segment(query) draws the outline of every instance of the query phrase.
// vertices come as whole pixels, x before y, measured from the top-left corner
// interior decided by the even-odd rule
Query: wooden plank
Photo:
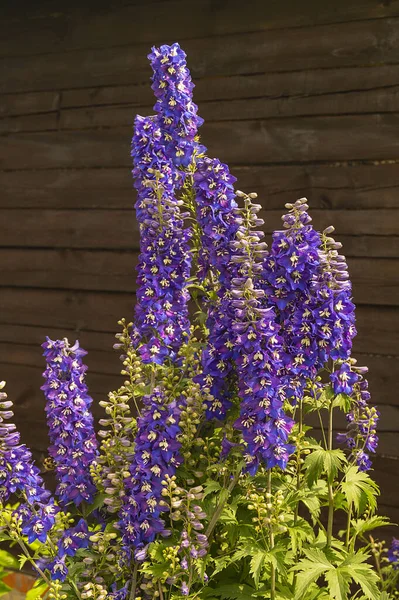
[[[396,42],[397,19],[376,19],[371,26],[369,21],[360,21],[328,25],[322,28],[309,27],[292,29],[282,36],[280,31],[257,32],[240,35],[231,34],[216,38],[209,44],[208,38],[188,40],[184,45],[194,77],[248,74],[276,71],[292,71],[305,69],[333,68],[399,62],[399,51]],[[148,43],[137,45],[74,51],[46,54],[46,61],[41,55],[19,56],[3,59],[3,76],[0,88],[1,92],[39,91],[89,86],[139,83],[148,80],[150,69],[146,58]]]
[[[304,165],[262,166],[232,166],[232,172],[238,179],[236,187],[248,191],[257,191],[260,200],[266,209],[284,210],[284,204],[305,196],[308,197],[311,209],[366,209],[399,208],[399,163],[360,164],[352,163],[323,165],[315,164]],[[0,208],[51,208],[55,209],[86,208],[129,209],[133,207],[135,199],[130,168],[126,166],[121,168],[56,169],[32,171],[0,171]]]
[[[202,139],[208,147],[210,155],[218,156],[222,161],[238,165],[277,163],[341,162],[356,160],[383,160],[396,159],[399,153],[399,142],[395,132],[399,124],[399,113],[355,116],[312,117],[206,123],[202,129]],[[71,132],[28,133],[5,137],[0,148],[0,169],[60,168],[73,167],[115,167],[130,166],[130,148],[131,128],[117,128]]]
[[[54,112],[30,115],[13,116],[4,118],[0,118],[0,135],[23,132],[38,131],[42,132],[47,131],[54,131],[58,129],[58,115]]]
[[[46,249],[0,248],[0,257],[1,273],[0,286],[26,287],[101,291],[132,292],[136,289],[135,281],[138,252],[107,251],[99,250],[94,251],[63,249]],[[358,304],[399,305],[399,260],[392,259],[350,258],[348,263],[353,287],[355,300]]]
[[[129,318],[133,313],[133,294],[98,292],[66,291],[15,288],[2,288],[0,296],[0,323],[8,324],[17,323],[25,325],[56,327],[68,331],[78,332],[83,330],[103,332],[115,332],[117,320],[123,317]],[[355,341],[355,352],[389,355],[397,354],[399,338],[399,312],[396,307],[387,307],[359,306],[357,310],[357,323],[358,335]]]
[[[38,92],[14,94],[3,94],[0,98],[0,116],[3,117],[7,116],[24,115],[50,112],[58,110],[60,102],[60,93],[53,91],[47,92]]]
[[[0,247],[42,247],[122,249],[133,249],[138,248],[139,241],[138,224],[133,210],[95,210],[3,209],[2,214],[3,231],[0,237]],[[370,210],[353,210],[343,211],[313,210],[312,214],[315,228],[320,230],[334,223],[336,230],[335,236],[337,240],[345,239],[350,236],[386,236],[399,236],[399,221],[396,209],[382,209],[378,211]],[[265,220],[264,230],[269,233],[282,227],[281,211],[262,211],[262,216]],[[350,250],[347,255],[351,256]]]
[[[59,208],[64,209],[83,208],[132,209],[135,201],[135,196],[130,168],[126,166],[122,168],[86,169],[65,169],[21,171],[0,171],[0,187],[3,191],[0,195],[0,208]]]
[[[114,248],[137,248],[139,243],[138,224],[133,210],[64,210],[60,211],[27,209],[22,210],[4,209],[2,213],[3,230],[2,245],[9,246],[83,248],[103,247]]]
[[[230,0],[228,6],[207,0],[198,1],[187,10],[187,3],[180,1],[149,3],[132,3],[122,6],[93,6],[91,2],[69,6],[59,3],[58,10],[42,10],[34,15],[25,12],[2,19],[0,55],[29,54],[24,49],[29,48],[30,52],[53,52],[61,50],[122,44],[152,43],[156,40],[163,40],[166,27],[170,38],[184,40],[191,37],[213,36],[250,31],[269,30],[365,19],[381,18],[398,15],[399,11],[396,0],[387,4],[376,3],[371,0],[347,3],[342,0],[338,0],[332,5],[320,6],[308,1],[298,12],[295,0],[266,4],[260,0],[249,0],[244,12],[239,0]]]
[[[203,102],[229,100],[256,99],[262,98],[269,102],[280,102],[282,107],[286,101],[292,104],[291,97],[300,102],[307,101],[312,98],[323,103],[323,97],[332,94],[346,96],[358,92],[368,94],[373,98],[375,93],[386,91],[385,96],[382,100],[387,106],[389,91],[399,84],[399,77],[396,65],[379,65],[347,67],[328,69],[328,77],[323,69],[288,72],[259,73],[218,77],[205,77],[195,79],[194,99],[199,105],[199,112],[203,117]],[[155,102],[152,91],[148,85],[131,85],[85,87],[62,91],[61,109],[97,106],[115,105],[150,106]],[[334,111],[334,106],[330,106],[330,111]],[[350,112],[345,108],[344,113]]]
[[[272,98],[265,96],[254,98],[249,98],[208,101],[202,101],[200,105],[200,113],[206,122],[231,121],[238,121],[244,119],[263,119],[325,115],[360,114],[399,112],[399,86],[393,86],[388,89],[384,88],[364,91],[342,92],[301,96],[292,95],[288,97]],[[130,104],[121,106],[117,105],[87,107],[72,109],[62,109],[60,119],[60,128],[64,130],[71,130],[108,127],[116,127],[128,125],[132,122],[132,114],[139,114],[145,116],[153,114],[153,98],[150,103],[145,105]]]
[[[0,249],[0,257],[1,273],[0,286],[16,286],[42,288],[132,292],[136,289],[135,281],[136,275],[135,269],[137,264],[138,252],[106,251],[85,251],[65,249],[52,250],[12,248],[14,249]]]

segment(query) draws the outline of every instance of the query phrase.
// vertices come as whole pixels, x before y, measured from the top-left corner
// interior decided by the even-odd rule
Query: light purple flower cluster
[[[137,419],[138,428],[136,439],[135,454],[130,469],[131,476],[125,480],[125,494],[124,503],[120,512],[120,525],[123,536],[124,547],[128,556],[132,548],[136,549],[135,555],[137,559],[146,555],[139,551],[145,549],[146,545],[154,540],[157,534],[168,535],[161,514],[165,509],[161,502],[162,498],[163,482],[166,477],[173,477],[182,460],[180,453],[181,444],[178,440],[180,411],[176,401],[167,403],[163,390],[155,388],[152,394],[143,398],[143,414]]]
[[[11,495],[15,494],[23,500],[14,513],[20,520],[23,534],[27,536],[30,544],[36,540],[44,542],[48,533],[55,523],[55,516],[58,510],[50,496],[50,492],[46,490],[38,468],[34,464],[30,450],[25,445],[20,443],[20,436],[14,424],[7,422],[13,416],[11,400],[7,400],[7,394],[1,391],[4,385],[0,385],[0,504],[5,504]]]
[[[399,539],[393,538],[392,541],[390,548],[388,552],[388,558],[389,562],[393,563],[395,569],[399,569]]]
[[[341,443],[345,443],[351,451],[356,463],[361,471],[368,471],[371,467],[370,453],[375,453],[378,446],[378,437],[376,433],[377,426],[380,415],[376,408],[368,405],[370,397],[367,380],[363,378],[363,374],[368,371],[366,367],[358,367],[352,366],[352,371],[357,377],[357,381],[354,383],[352,393],[354,397],[352,410],[347,415],[348,424],[346,433],[338,433],[337,440]]]
[[[203,558],[208,553],[209,541],[206,535],[200,532],[205,528],[201,521],[205,519],[207,515],[200,506],[196,505],[186,513],[191,532],[191,536],[185,528],[182,532],[178,551],[180,555],[180,565],[183,570],[183,580],[181,586],[181,593],[188,596],[190,592],[190,578],[185,576],[185,572],[188,572],[193,563],[199,558]],[[204,579],[206,582],[207,578],[205,573]]]
[[[231,243],[235,238],[239,226],[235,212],[237,206],[233,184],[237,179],[230,174],[228,167],[217,159],[203,158],[197,165],[197,170],[194,176],[197,208],[197,218],[202,234],[198,278],[205,281],[211,270],[217,275],[216,301],[210,300],[208,308],[207,327],[209,331],[208,343],[202,354],[202,373],[197,380],[209,389],[213,400],[207,400],[207,417],[223,419],[231,403],[229,399],[230,380],[235,368],[232,361],[234,347],[232,341],[233,334],[231,325],[234,315],[231,304],[231,280],[238,270],[231,260],[233,253]]]
[[[166,156],[161,143],[161,131],[155,118],[136,117],[132,147],[132,154],[134,165],[133,173],[138,196],[135,207],[141,235],[139,260],[137,301],[135,310],[136,322],[135,342],[147,340],[138,348],[144,362],[163,363],[166,357],[174,357],[182,342],[183,335],[189,331],[190,324],[187,305],[189,297],[186,287],[191,265],[191,258],[189,244],[191,234],[189,229],[184,227],[184,215],[180,211],[180,203],[175,198],[176,191],[181,179],[177,170]]]
[[[240,266],[240,276],[232,280],[232,292],[235,315],[233,326],[236,336],[235,343],[240,350],[236,358],[239,393],[241,398],[240,415],[234,426],[240,431],[247,446],[246,460],[248,473],[255,474],[262,461],[268,469],[277,465],[284,469],[294,448],[287,440],[294,423],[284,412],[283,405],[286,397],[281,377],[283,365],[283,351],[279,325],[273,308],[263,306],[265,293],[259,284],[263,266],[262,262],[267,252],[265,243],[261,241],[264,233],[256,229],[264,222],[257,215],[261,207],[251,203],[251,196],[236,193],[245,197],[245,208],[242,212],[243,218],[237,233],[237,240],[231,244],[236,254],[232,260]]]
[[[165,153],[173,162],[177,166],[187,167],[192,160],[194,149],[201,153],[204,149],[195,140],[198,129],[204,121],[197,114],[198,108],[192,98],[192,91],[194,87],[186,62],[186,54],[177,43],[170,45],[163,45],[159,48],[153,47],[151,52],[148,56],[153,70],[152,89],[157,99],[154,109],[159,114],[159,124],[162,132],[161,141],[165,149]]]
[[[71,347],[67,339],[53,341],[49,337],[43,345],[47,367],[43,375],[45,383],[41,388],[44,392],[46,399],[46,411],[50,442],[49,453],[55,462],[55,469],[58,483],[56,492],[62,505],[72,502],[77,506],[84,501],[92,503],[96,490],[90,475],[90,465],[95,462],[98,452],[92,414],[90,410],[91,400],[85,380],[86,367],[81,360],[88,353],[80,347],[78,341]]]

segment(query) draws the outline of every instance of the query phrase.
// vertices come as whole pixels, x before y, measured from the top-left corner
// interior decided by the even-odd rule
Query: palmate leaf
[[[342,450],[338,449],[331,450],[327,450],[318,445],[313,447],[312,452],[305,458],[304,467],[306,471],[306,480],[310,488],[320,477],[323,472],[327,473],[328,481],[333,482],[342,466],[342,464],[346,459],[345,455]]]
[[[221,600],[253,600],[254,598],[255,589],[245,584],[226,584],[218,587],[217,589],[213,590],[213,595],[217,596],[221,598]]]
[[[342,491],[344,494],[349,505],[352,504],[358,513],[362,513],[368,506],[373,512],[377,507],[376,496],[379,495],[379,490],[378,486],[370,477],[367,473],[361,471],[355,466],[351,466],[347,472],[344,480],[341,485]]]
[[[47,584],[43,582],[36,582],[34,586],[26,593],[25,600],[35,600],[43,595],[48,588]]]
[[[390,525],[390,521],[387,517],[375,515],[367,519],[359,519],[352,522],[352,528],[356,536],[360,536],[365,534],[366,532],[371,531],[379,527]]]
[[[258,589],[260,576],[265,562],[266,552],[262,550],[258,550],[251,558],[250,565],[250,573],[253,577],[256,589],[257,587]]]
[[[318,580],[320,576],[330,569],[334,569],[334,567],[326,557],[322,551],[317,549],[303,551],[306,557],[291,569],[294,570],[299,571],[296,582],[295,595],[295,600],[301,600],[305,595],[310,585]]]
[[[371,600],[379,600],[380,594],[377,584],[379,578],[371,565],[366,562],[370,556],[362,551],[357,551],[359,552],[350,554],[340,566],[340,569],[345,571],[361,588],[364,595]]]

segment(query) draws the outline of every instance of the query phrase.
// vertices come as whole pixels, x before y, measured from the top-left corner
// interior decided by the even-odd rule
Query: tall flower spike
[[[153,71],[152,88],[157,99],[154,109],[159,114],[159,123],[162,133],[161,140],[164,146],[167,157],[171,159],[176,166],[187,167],[191,162],[194,150],[201,152],[205,149],[199,146],[195,139],[199,128],[204,120],[197,115],[198,106],[192,100],[192,91],[194,87],[186,62],[186,54],[177,43],[170,45],[163,45],[159,48],[153,47],[152,52],[148,55]]]
[[[36,540],[45,541],[48,533],[55,522],[55,515],[58,510],[50,496],[50,492],[46,490],[38,468],[34,464],[30,450],[25,445],[20,443],[20,436],[14,424],[7,422],[13,416],[11,400],[7,400],[7,395],[3,390],[6,382],[0,382],[0,507],[6,503],[10,496],[16,494],[22,501],[14,513],[20,522],[23,534],[27,536],[30,543]]]
[[[56,476],[58,481],[57,492],[60,502],[65,505],[71,502],[78,506],[83,501],[92,503],[96,490],[90,475],[90,466],[95,463],[97,453],[97,444],[90,406],[92,402],[85,380],[85,373],[87,369],[81,359],[88,353],[80,347],[78,342],[71,346],[66,338],[54,341],[49,338],[42,346],[47,367],[43,375],[45,383],[41,388],[44,392],[47,401],[46,408],[50,442],[49,452],[55,463]]]
[[[162,503],[162,492],[165,478],[173,477],[182,460],[180,454],[180,443],[177,438],[180,432],[179,422],[180,410],[175,400],[168,404],[162,389],[155,388],[152,394],[143,398],[144,407],[142,416],[137,419],[138,429],[136,436],[135,454],[130,469],[130,477],[125,480],[125,494],[124,503],[120,512],[120,526],[123,537],[123,543],[128,556],[132,547],[136,550],[136,558],[140,556],[137,552],[155,539],[157,534],[166,535],[164,523],[161,515],[164,509]]]
[[[239,393],[241,398],[240,415],[234,426],[241,432],[247,448],[246,457],[248,473],[254,474],[262,461],[268,469],[277,465],[282,468],[286,467],[290,454],[294,451],[294,447],[288,443],[288,437],[294,423],[284,412],[283,406],[285,398],[285,394],[280,375],[283,366],[282,342],[278,325],[273,308],[263,308],[265,292],[261,289],[259,280],[266,251],[266,244],[260,241],[264,234],[257,230],[261,220],[256,216],[261,206],[252,204],[252,199],[256,194],[246,195],[241,192],[236,193],[244,198],[245,206],[241,212],[243,221],[237,233],[237,240],[231,244],[237,255],[233,258],[240,266],[240,277],[233,279],[232,304],[235,310],[235,319],[233,327],[237,335],[236,343],[241,349],[236,359],[238,373]]]
[[[166,357],[174,358],[182,342],[183,336],[189,332],[188,299],[187,280],[190,274],[191,260],[189,241],[191,234],[190,230],[184,227],[184,215],[180,210],[181,202],[176,200],[176,189],[181,182],[181,176],[167,157],[160,142],[161,132],[155,118],[137,116],[135,123],[135,130],[132,144],[133,174],[138,195],[135,207],[141,235],[137,282],[138,286],[136,309],[136,335],[134,341],[145,341],[139,350],[144,362],[163,363]]]
[[[223,419],[230,405],[229,394],[229,381],[234,371],[233,361],[232,324],[235,315],[231,305],[231,279],[238,274],[238,266],[231,261],[234,252],[231,247],[231,243],[235,238],[238,226],[237,218],[234,212],[237,207],[233,185],[236,180],[230,173],[228,167],[217,159],[204,158],[199,161],[194,178],[197,209],[197,219],[201,229],[201,251],[199,257],[199,266],[198,279],[205,280],[212,274],[212,290],[217,292],[217,300],[209,302],[207,324],[209,332],[208,342],[201,358],[203,373],[197,378],[203,387],[209,388],[211,399],[206,401],[208,418]]]
[[[302,397],[307,378],[314,378],[319,367],[318,363],[319,353],[315,331],[315,318],[313,310],[313,296],[312,287],[320,269],[319,253],[320,237],[311,224],[311,219],[307,212],[308,208],[307,202],[304,197],[293,204],[286,204],[288,212],[283,218],[284,229],[273,232],[273,240],[270,253],[263,262],[262,287],[265,291],[268,305],[274,306],[277,320],[282,330],[284,351],[284,366],[286,374],[286,390],[294,403]]]
[[[346,444],[349,449],[354,460],[361,471],[366,471],[370,469],[372,465],[370,455],[376,452],[379,440],[377,434],[377,426],[380,415],[376,408],[367,404],[370,398],[370,394],[368,390],[368,381],[362,376],[368,372],[367,367],[357,367],[355,359],[350,359],[350,373],[356,376],[356,380],[350,392],[352,396],[352,407],[350,412],[346,416],[348,424],[346,433],[340,433],[336,436],[338,441]]]

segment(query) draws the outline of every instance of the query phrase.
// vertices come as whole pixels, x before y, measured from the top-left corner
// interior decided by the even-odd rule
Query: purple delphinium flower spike
[[[190,230],[184,226],[184,215],[180,210],[181,202],[176,200],[176,191],[182,177],[166,156],[160,140],[161,132],[155,118],[145,118],[137,116],[135,123],[135,130],[132,144],[133,174],[138,195],[135,207],[141,235],[137,282],[138,286],[135,314],[136,318],[135,342],[145,342],[138,348],[144,362],[163,363],[167,357],[174,358],[189,327],[187,280],[190,274],[191,258],[189,245],[191,234]]]
[[[158,113],[160,127],[162,134],[161,141],[165,149],[166,156],[171,159],[174,165],[186,167],[191,163],[194,149],[201,153],[202,149],[195,140],[199,128],[203,124],[203,119],[197,115],[198,106],[192,100],[192,91],[194,87],[186,62],[186,54],[177,43],[170,45],[163,45],[159,48],[153,47],[151,52],[148,56],[153,70],[152,89],[157,99],[154,109]]]
[[[311,224],[311,219],[307,212],[308,206],[304,198],[292,204],[286,204],[289,212],[283,216],[284,229],[273,232],[273,240],[270,253],[263,262],[262,287],[266,293],[267,304],[273,306],[282,332],[284,351],[284,366],[286,374],[286,391],[294,404],[302,395],[308,378],[314,379],[319,368],[318,359],[319,354],[318,350],[312,288],[315,279],[319,270],[319,257],[320,237]]]
[[[284,412],[283,405],[286,397],[281,376],[283,361],[282,340],[274,309],[263,307],[265,292],[260,286],[260,276],[267,246],[261,240],[264,234],[256,228],[264,222],[256,216],[261,206],[252,205],[251,198],[257,195],[247,196],[241,192],[236,193],[246,199],[242,222],[237,233],[237,240],[231,243],[236,255],[232,260],[240,264],[240,276],[232,280],[232,303],[235,312],[234,329],[237,336],[235,342],[241,349],[236,358],[239,394],[241,398],[240,415],[234,426],[241,432],[247,447],[246,459],[248,473],[255,474],[261,461],[268,468],[278,466],[284,469],[294,448],[287,440],[293,426],[293,421]]]
[[[238,272],[238,267],[231,260],[234,253],[230,244],[235,238],[238,227],[237,217],[234,212],[237,207],[233,185],[236,179],[230,173],[228,167],[217,159],[204,158],[198,162],[194,180],[197,208],[197,219],[201,229],[201,251],[198,259],[199,269],[197,275],[200,281],[205,281],[210,272],[213,271],[216,281],[216,289],[212,288],[217,294],[216,300],[209,302],[208,308],[207,327],[209,331],[209,337],[201,358],[202,373],[198,378],[199,383],[208,388],[212,399],[206,401],[208,418],[223,419],[231,403],[229,399],[229,380],[234,370],[233,362],[232,325],[234,314],[231,303],[231,280]]]
[[[25,445],[20,443],[20,436],[14,424],[7,422],[13,415],[11,401],[7,400],[7,394],[2,390],[5,384],[1,381],[0,386],[0,505],[5,504],[11,495],[15,495],[23,501],[13,513],[20,521],[23,534],[27,536],[30,544],[36,540],[44,542],[48,533],[55,523],[55,516],[59,509],[54,504],[49,491],[45,489],[39,470],[34,464],[30,450]]]
[[[180,414],[176,401],[167,403],[163,391],[155,388],[152,394],[143,398],[144,406],[142,416],[137,419],[138,429],[135,440],[136,441],[134,457],[130,469],[130,477],[125,480],[125,496],[123,505],[120,511],[120,527],[123,538],[123,544],[128,556],[133,547],[137,561],[139,557],[139,552],[158,535],[168,535],[161,516],[164,509],[161,503],[163,486],[162,482],[167,476],[172,478],[181,462],[180,449],[181,445],[177,438],[180,432],[179,422]]]
[[[338,442],[345,443],[350,450],[353,457],[357,465],[361,471],[366,471],[370,469],[372,465],[370,457],[370,453],[375,453],[377,449],[379,440],[376,432],[378,422],[380,415],[376,408],[368,405],[368,401],[370,397],[367,380],[362,376],[368,370],[364,367],[357,367],[352,365],[352,371],[357,375],[358,379],[354,384],[352,392],[352,409],[346,416],[348,423],[346,433],[338,433],[337,438]]]
[[[57,482],[57,494],[61,503],[65,505],[71,502],[78,506],[83,501],[92,503],[96,490],[90,475],[90,465],[95,462],[98,451],[92,415],[90,411],[92,400],[88,393],[88,389],[84,379],[87,368],[83,363],[81,358],[88,353],[80,347],[78,341],[71,347],[67,339],[53,341],[48,337],[43,346],[47,367],[43,375],[46,381],[41,388],[44,392],[47,401],[46,405],[47,421],[50,441],[49,454],[54,459]]]

